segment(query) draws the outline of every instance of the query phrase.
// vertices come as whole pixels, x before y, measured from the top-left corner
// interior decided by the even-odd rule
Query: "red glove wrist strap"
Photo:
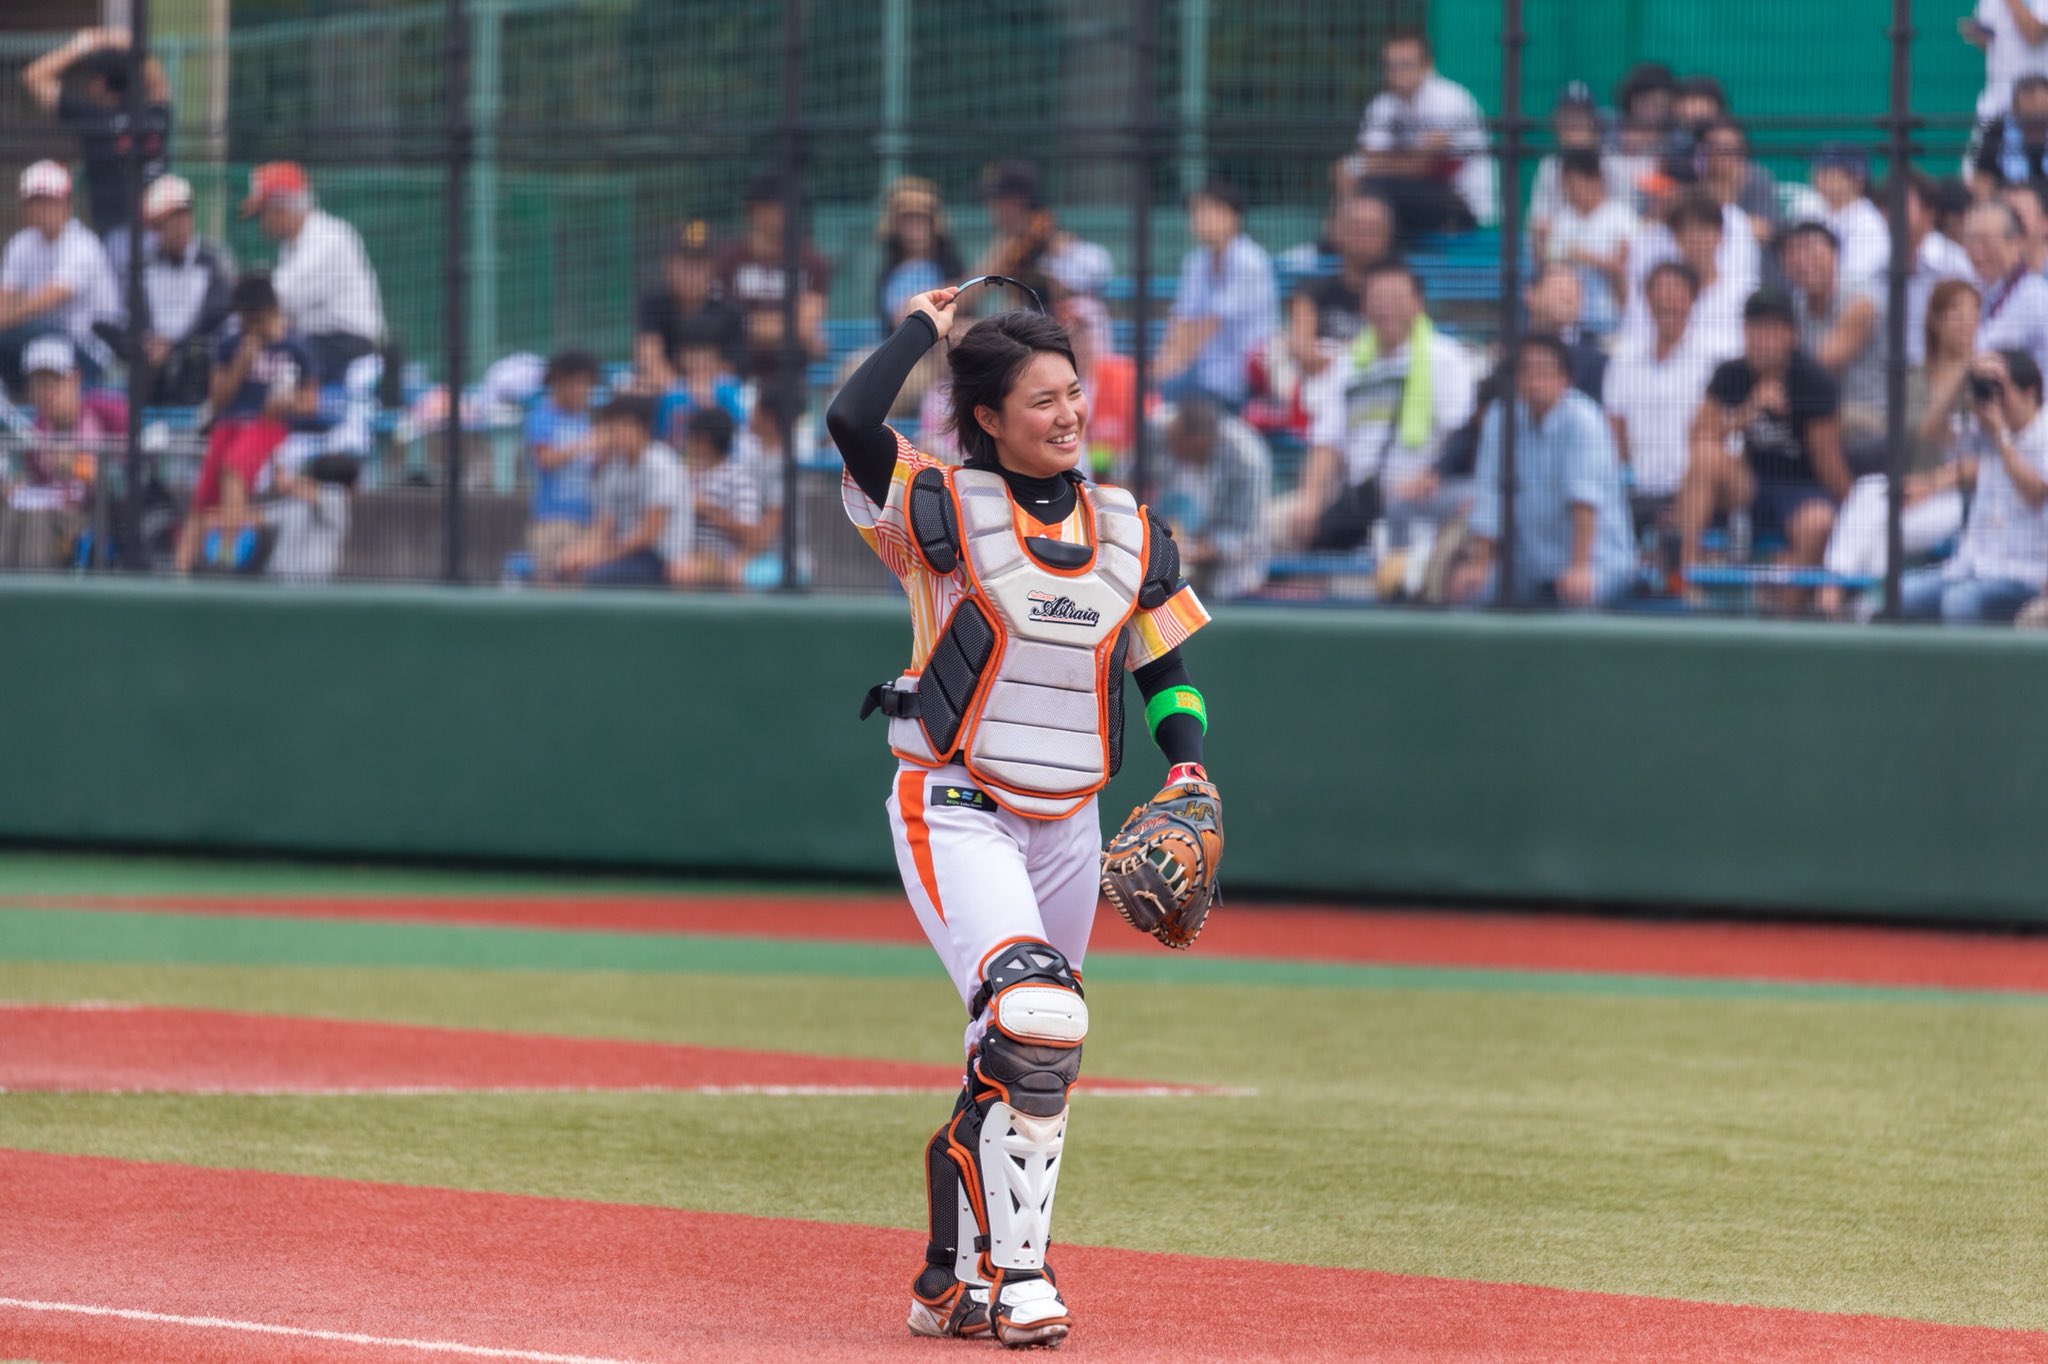
[[[1187,781],[1198,781],[1206,783],[1208,779],[1206,772],[1202,765],[1197,763],[1180,763],[1172,766],[1169,771],[1166,784],[1172,786]]]

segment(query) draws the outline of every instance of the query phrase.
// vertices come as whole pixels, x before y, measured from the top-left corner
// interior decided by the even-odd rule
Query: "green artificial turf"
[[[0,909],[0,957],[26,962],[127,962],[368,967],[422,967],[807,975],[825,978],[928,980],[936,974],[930,951],[922,945],[654,933],[571,931],[427,922],[375,921],[186,913]],[[1627,995],[1928,1002],[1933,1000],[2039,1002],[2032,994],[1705,978],[1649,977],[1590,972],[1536,972],[1172,955],[1158,950],[1090,954],[1087,979],[1153,983],[1520,991]]]
[[[1344,983],[1163,983],[1092,969],[1089,1070],[1132,1078],[1256,1087],[1257,1096],[1150,1099],[1085,1094],[1077,1103],[1059,1204],[1059,1236],[1072,1241],[1993,1325],[2048,1326],[2048,998],[1822,992],[1808,996],[1564,989],[1545,977],[1488,972],[1480,989],[1428,973],[1344,976]],[[942,1097],[803,1098],[624,1095],[275,1098],[0,1095],[0,1146],[906,1226],[922,1217],[917,1148],[947,1104]],[[733,970],[718,958],[654,971],[17,962],[0,966],[0,998],[106,998],[921,1060],[951,1060],[963,1017],[933,965],[897,972],[884,949],[801,974]],[[380,939],[386,926],[343,925],[338,941]],[[113,935],[127,916],[73,915]],[[580,935],[545,934],[575,963]],[[868,978],[847,968],[863,962],[891,968]]]

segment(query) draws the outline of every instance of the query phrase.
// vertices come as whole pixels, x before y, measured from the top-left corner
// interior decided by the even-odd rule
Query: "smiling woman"
[[[888,805],[898,865],[917,917],[967,1008],[965,1087],[923,1153],[931,1223],[925,1264],[914,1281],[908,1328],[922,1336],[993,1335],[1007,1346],[1058,1344],[1074,1323],[1045,1263],[1068,1109],[1090,1020],[1079,977],[1103,877],[1097,795],[1122,762],[1123,674],[1135,670],[1174,790],[1215,794],[1200,766],[1207,709],[1179,660],[1178,645],[1209,619],[1181,576],[1171,533],[1123,490],[1088,483],[1078,471],[1089,411],[1067,331],[1042,311],[1004,311],[973,325],[949,351],[951,427],[968,459],[952,469],[914,448],[883,422],[905,377],[932,344],[953,334],[962,286],[919,294],[900,328],[852,377],[826,416],[845,463],[844,506],[859,532],[902,582],[913,616],[913,658],[904,674],[871,690],[862,714],[883,711],[898,769]]]

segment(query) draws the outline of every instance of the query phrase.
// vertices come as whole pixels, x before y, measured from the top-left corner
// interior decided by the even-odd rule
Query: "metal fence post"
[[[469,27],[465,0],[446,0],[447,74],[444,96],[446,123],[445,245],[446,257],[444,284],[446,386],[448,394],[445,469],[446,483],[443,490],[444,580],[451,583],[462,582],[462,494],[465,434],[462,406],[467,362],[467,285],[466,178],[472,148],[468,101]]]
[[[1211,15],[1210,0],[1181,0],[1179,109],[1180,135],[1180,188],[1184,197],[1198,191],[1207,179],[1206,140],[1208,38]]]
[[[1500,393],[1499,536],[1496,548],[1496,606],[1512,606],[1517,542],[1515,511],[1516,483],[1516,405],[1514,346],[1519,330],[1520,286],[1520,239],[1519,170],[1522,157],[1522,87],[1524,43],[1523,0],[1502,0],[1502,108],[1498,146],[1500,171],[1498,176],[1501,292],[1500,309],[1501,359],[1497,372],[1505,376]]]
[[[1886,414],[1888,488],[1883,613],[1890,620],[1902,615],[1901,583],[1904,557],[1902,522],[1911,443],[1906,428],[1907,361],[1906,356],[1909,279],[1915,267],[1907,224],[1907,178],[1911,173],[1910,53],[1912,36],[1911,0],[1893,0],[1890,36],[1892,43],[1891,85],[1887,116],[1890,170],[1887,200],[1891,246],[1888,279]]]
[[[148,140],[144,124],[149,103],[147,75],[150,19],[148,0],[130,0],[130,68],[126,91],[128,202],[129,221],[126,232],[129,252],[123,284],[126,309],[127,378],[122,497],[117,505],[111,504],[106,490],[108,470],[96,464],[94,475],[94,524],[90,560],[94,568],[108,565],[115,522],[120,526],[125,549],[137,560],[126,566],[136,572],[149,570],[140,539],[143,476],[142,427],[151,369],[144,352],[144,240],[143,202]]]
[[[1130,91],[1133,147],[1131,170],[1131,228],[1133,243],[1133,364],[1135,407],[1133,420],[1131,482],[1133,491],[1141,498],[1147,497],[1150,471],[1150,430],[1146,415],[1151,383],[1150,328],[1152,297],[1151,202],[1158,170],[1153,93],[1156,75],[1158,6],[1156,0],[1133,0],[1133,62]]]
[[[783,256],[782,341],[779,368],[782,389],[804,384],[808,358],[799,327],[802,264],[804,152],[802,134],[802,114],[804,40],[802,0],[783,0],[782,107],[779,154],[783,213]],[[775,414],[782,442],[783,516],[781,526],[781,590],[793,591],[800,588],[797,525],[798,517],[795,438],[798,415],[793,402],[779,400]]]

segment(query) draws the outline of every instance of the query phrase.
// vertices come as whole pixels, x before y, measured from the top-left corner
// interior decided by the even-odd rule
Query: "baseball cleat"
[[[907,1322],[911,1334],[934,1338],[974,1338],[989,1333],[988,1290],[985,1286],[964,1284],[943,1270],[928,1267],[913,1285],[913,1300]]]
[[[1057,1347],[1065,1339],[1073,1323],[1066,1305],[1051,1280],[1043,1277],[1004,1281],[995,1293],[991,1313],[993,1334],[1000,1343],[1008,1348]]]

